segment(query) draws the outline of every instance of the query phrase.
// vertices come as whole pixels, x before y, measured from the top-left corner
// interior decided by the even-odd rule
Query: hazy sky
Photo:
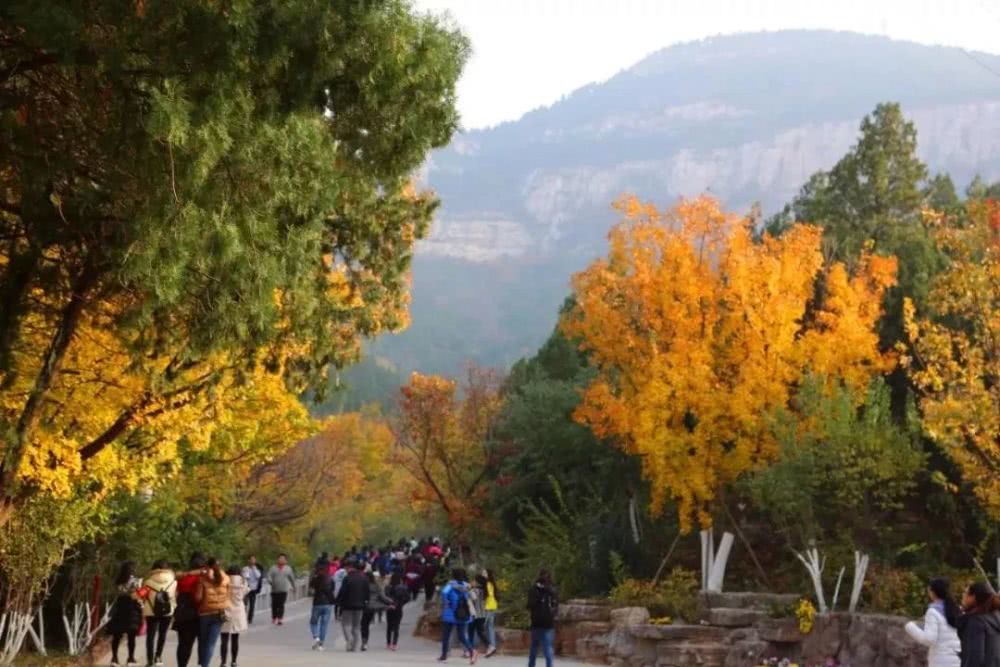
[[[516,118],[535,107],[550,104],[575,89],[590,82],[604,80],[652,52],[671,44],[718,34],[794,28],[821,28],[856,31],[927,43],[959,46],[973,50],[1000,53],[1000,0],[412,0],[417,8],[436,12],[447,11],[472,39],[474,54],[459,85],[459,103],[465,128],[477,128]]]

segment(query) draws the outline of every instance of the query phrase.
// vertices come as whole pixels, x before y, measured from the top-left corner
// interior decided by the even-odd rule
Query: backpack
[[[159,618],[163,618],[171,616],[171,602],[169,594],[166,590],[155,591],[152,603],[153,616]]]
[[[553,591],[546,587],[536,587],[536,589],[531,608],[532,623],[544,626],[550,625],[554,622],[558,609],[558,600]]]
[[[455,603],[454,614],[455,618],[458,623],[465,623],[471,618],[470,603],[469,599],[466,593],[458,589],[453,588],[452,591],[457,598]]]

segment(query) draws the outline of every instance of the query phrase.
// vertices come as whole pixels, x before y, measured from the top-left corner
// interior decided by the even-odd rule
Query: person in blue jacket
[[[471,664],[475,664],[478,658],[478,654],[469,636],[469,627],[473,619],[470,601],[470,588],[465,570],[461,568],[454,568],[451,579],[441,591],[442,649],[439,662],[447,661],[452,633],[457,632],[459,640],[465,648],[465,654],[469,659]]]

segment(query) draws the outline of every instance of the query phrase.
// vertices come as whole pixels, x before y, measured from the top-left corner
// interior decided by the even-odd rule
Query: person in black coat
[[[364,566],[359,560],[353,560],[348,573],[341,585],[336,602],[341,612],[341,622],[348,651],[356,651],[360,643],[360,629],[362,617],[369,600],[370,592],[369,581],[362,570]]]
[[[112,666],[116,667],[120,664],[118,659],[120,643],[123,637],[127,637],[128,660],[126,665],[138,665],[135,658],[136,638],[143,621],[143,615],[142,606],[137,594],[142,582],[135,574],[135,563],[128,561],[122,564],[115,582],[117,591],[108,625],[108,629],[112,636]]]
[[[994,591],[987,582],[978,582],[973,584],[966,590],[962,604],[965,614],[958,620],[958,632],[961,643],[961,667],[1000,667],[1000,613]]]

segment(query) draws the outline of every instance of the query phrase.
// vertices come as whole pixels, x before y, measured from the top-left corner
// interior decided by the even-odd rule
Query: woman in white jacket
[[[249,588],[238,566],[233,566],[227,570],[230,580],[230,601],[226,615],[226,619],[222,627],[220,655],[223,667],[227,666],[227,658],[231,656],[231,666],[236,667],[239,651],[239,636],[248,629],[248,619],[244,599],[249,592]]]
[[[958,607],[950,595],[948,579],[938,578],[931,581],[928,588],[928,595],[931,601],[924,618],[923,629],[914,622],[906,623],[905,631],[915,640],[928,647],[928,667],[960,667],[960,657],[961,645],[956,629],[957,620],[960,614]]]

